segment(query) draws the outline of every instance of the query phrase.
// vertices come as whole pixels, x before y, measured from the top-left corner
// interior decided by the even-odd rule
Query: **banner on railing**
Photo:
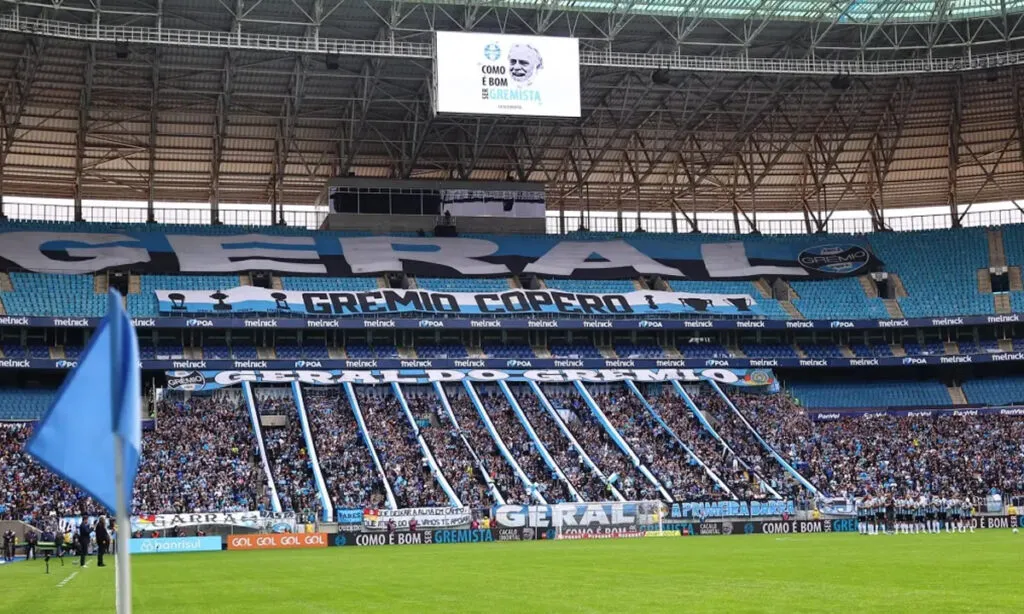
[[[297,526],[296,515],[292,513],[281,513],[254,511],[239,512],[143,515],[131,517],[132,531],[158,531],[182,527],[209,525],[243,527],[273,533],[294,532]]]
[[[821,237],[797,236],[767,242],[758,238],[720,242],[708,237],[640,235],[623,238],[571,240],[555,236],[535,237],[497,236],[473,237],[346,236],[324,232],[301,235],[240,234],[234,235],[167,234],[153,231],[99,232],[16,230],[0,233],[0,266],[5,270],[23,270],[41,273],[88,274],[112,268],[144,273],[230,273],[266,270],[278,273],[343,277],[397,272],[436,277],[486,276],[503,278],[522,273],[580,279],[626,279],[646,275],[692,280],[831,277],[861,274],[881,265],[865,243],[821,242]]]
[[[673,381],[697,382],[707,380],[742,387],[774,388],[777,384],[772,371],[756,370],[700,369],[588,369],[496,370],[479,369],[471,370],[420,369],[370,370],[304,370],[166,371],[168,389],[190,391],[214,390],[239,384],[243,382],[276,384],[298,382],[305,385],[374,384],[431,384],[435,382],[460,382],[533,381],[539,383],[568,383],[579,381],[586,383],[612,383],[626,381],[655,383]]]
[[[1001,416],[1019,418],[1024,418],[1024,406],[982,407],[959,407],[919,408],[907,409],[892,408],[873,410],[830,409],[824,410],[806,410],[807,415],[815,422],[829,422],[844,419],[876,419],[886,417],[928,418],[939,416],[966,417],[991,416]]]
[[[363,525],[363,508],[336,508],[336,522],[340,525]]]
[[[728,501],[706,502],[681,502],[672,504],[670,510],[669,517],[675,519],[720,518],[725,517],[738,517],[779,516],[795,513],[795,504],[791,501],[782,501],[769,500],[765,501]]]
[[[386,530],[390,528],[397,530],[405,530],[409,528],[412,520],[416,521],[417,528],[423,530],[469,526],[472,521],[471,511],[467,508],[460,508],[447,507],[443,508],[408,508],[395,510],[363,509],[363,527],[369,530]]]
[[[720,315],[761,315],[752,297],[747,294],[699,294],[658,291],[639,291],[624,293],[581,293],[546,290],[511,289],[504,292],[439,292],[411,289],[384,289],[373,291],[289,291],[243,286],[233,288],[196,291],[182,290],[155,290],[160,313],[177,314],[254,312],[281,315],[356,316],[390,316],[414,313],[436,315],[501,315],[542,315],[599,317],[606,316],[666,316],[699,314]]]
[[[558,536],[563,537],[642,532],[645,528],[656,527],[663,517],[663,503],[653,502],[625,502],[537,505],[500,505],[492,507],[492,518],[498,528],[519,529],[523,528],[544,529],[550,537]]]
[[[834,519],[801,520],[777,521],[753,520],[743,522],[724,521],[684,523],[678,525],[681,536],[710,536],[733,535],[770,534],[774,535],[857,532],[857,520],[850,518]]]

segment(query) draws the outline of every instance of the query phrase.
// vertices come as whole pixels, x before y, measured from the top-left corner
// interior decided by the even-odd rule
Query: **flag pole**
[[[124,483],[124,468],[125,444],[117,426],[120,406],[124,399],[124,376],[123,368],[125,361],[123,331],[119,316],[121,296],[118,292],[112,290],[108,296],[107,325],[110,331],[111,357],[111,423],[114,433],[114,473],[116,498],[115,587],[116,598],[115,605],[117,614],[128,614],[132,613],[130,566],[129,551],[130,527]],[[129,368],[138,368],[133,363]]]
[[[115,563],[116,581],[116,614],[131,614],[132,610],[131,591],[130,557],[129,553],[130,525],[124,490],[121,486],[123,479],[123,466],[124,444],[122,437],[115,433],[115,474],[117,482],[116,539],[115,545],[116,551]]]

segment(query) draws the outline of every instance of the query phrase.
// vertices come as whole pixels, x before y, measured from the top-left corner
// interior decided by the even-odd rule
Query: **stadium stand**
[[[312,438],[328,493],[337,508],[377,508],[385,505],[386,497],[381,477],[375,466],[361,435],[351,407],[338,390],[318,388],[304,388],[302,392]]]
[[[811,408],[868,408],[908,406],[922,406],[944,407],[952,404],[947,387],[938,381],[866,381],[834,380],[836,381],[798,382],[789,382],[789,389],[803,406]]]
[[[989,377],[978,379],[973,379],[963,382],[962,388],[967,400],[971,403],[990,405],[1001,405],[1024,404],[1024,376],[1007,376],[1003,377]]]
[[[446,392],[452,411],[472,449],[480,460],[485,470],[507,503],[524,505],[532,502],[532,498],[515,474],[512,468],[501,455],[467,394],[455,388],[447,388]]]
[[[142,460],[136,480],[133,507],[136,514],[189,513],[198,510],[236,511],[271,510],[265,476],[259,465],[259,457],[250,420],[237,395],[222,394],[217,396],[162,401],[157,409],[158,420],[156,430],[144,432]]]
[[[548,503],[556,503],[571,502],[575,500],[566,486],[546,464],[522,424],[517,418],[507,400],[499,390],[492,389],[477,392],[499,436],[528,477]]]
[[[432,390],[418,390],[414,387],[404,387],[408,405],[420,428],[420,432],[427,444],[446,479],[463,505],[478,508],[487,507],[497,501],[488,493],[488,487],[474,460],[475,455],[462,435],[452,424],[451,419],[441,406],[440,401]]]
[[[470,278],[464,279],[417,277],[416,282],[418,288],[441,292],[502,292],[511,289],[508,279]]]
[[[711,479],[699,464],[690,458],[646,410],[635,396],[626,392],[612,392],[595,397],[608,419],[646,466],[676,501],[704,501],[722,498],[725,494]]]
[[[9,315],[30,316],[78,317],[99,317],[106,313],[107,298],[105,294],[96,294],[94,290],[94,277],[90,275],[72,275],[13,272],[9,276],[14,290],[0,292],[1,299]]]
[[[584,280],[562,279],[547,279],[544,284],[550,289],[578,293],[626,293],[636,291],[637,288],[633,281],[627,280]]]
[[[254,391],[257,412],[261,415],[276,415],[284,417],[284,425],[271,427],[261,425],[267,458],[279,497],[282,510],[294,512],[304,518],[315,515],[322,506],[313,483],[311,464],[298,421],[295,400],[282,389]]]
[[[320,277],[313,277],[281,276],[282,289],[297,291],[320,292],[347,292],[370,291],[379,289],[377,278],[367,277],[341,278],[332,277],[328,278]]]
[[[371,391],[357,390],[357,397],[369,433],[399,507],[442,507],[450,505],[450,501],[441,488],[417,443],[415,436],[396,399],[389,390],[375,390]]]
[[[541,407],[538,397],[528,388],[512,388],[513,392],[526,418],[536,433],[538,438],[571,484],[585,501],[602,501],[611,499],[610,494],[601,480],[587,465],[581,454],[561,430],[555,418]]]
[[[668,286],[674,291],[692,293],[742,294],[751,296],[759,309],[766,318],[783,320],[792,318],[790,314],[785,310],[777,300],[763,297],[752,282],[726,281],[671,281]]]
[[[49,389],[0,389],[0,421],[14,421],[35,420],[41,418],[52,403],[56,391]]]
[[[898,274],[909,296],[897,300],[905,316],[914,317],[947,316],[994,313],[994,304],[991,297],[983,295],[977,289],[976,270],[989,268],[986,229],[978,228],[966,228],[956,230],[947,229],[897,233],[874,233],[867,236],[871,246],[884,263],[886,270]]]
[[[884,319],[889,317],[882,299],[867,297],[856,277],[830,280],[799,282],[795,281],[789,283],[799,297],[792,302],[806,319],[850,319],[854,318],[875,319]]]
[[[635,467],[631,464],[628,457],[621,451],[598,421],[575,389],[566,387],[558,387],[544,391],[554,408],[568,411],[570,416],[566,424],[577,440],[593,461],[623,495],[629,500],[656,500],[661,498],[655,486]]]

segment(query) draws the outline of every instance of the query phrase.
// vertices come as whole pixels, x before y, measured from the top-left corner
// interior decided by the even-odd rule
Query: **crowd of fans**
[[[98,509],[90,499],[31,458],[23,449],[32,432],[32,425],[25,423],[0,424],[0,519],[27,520],[39,516],[77,514],[83,509],[91,510]]]
[[[321,508],[321,503],[314,484],[311,460],[308,454],[298,420],[294,401],[291,396],[272,395],[268,393],[257,397],[255,401],[258,414],[264,415],[278,415],[284,417],[284,424],[280,426],[261,426],[268,461],[277,491],[282,510],[286,512],[294,512],[304,517],[316,514]]]
[[[506,503],[523,505],[535,502],[530,493],[501,454],[469,397],[458,388],[449,388],[447,395],[451,407],[465,437],[477,454],[488,474]]]
[[[832,496],[855,497],[891,495],[897,498],[913,498],[924,496],[959,499],[984,496],[995,492],[1011,496],[1024,495],[1024,419],[1001,416],[904,416],[844,417],[834,421],[814,423],[787,395],[751,395],[735,394],[730,397],[737,407],[779,454],[818,489]]]
[[[575,500],[567,486],[546,463],[526,430],[515,414],[505,396],[500,390],[492,389],[480,395],[480,399],[500,438],[527,476],[536,486],[543,498],[549,503],[571,502]]]
[[[271,510],[266,477],[260,465],[259,452],[253,433],[251,421],[238,395],[219,394],[205,397],[194,396],[189,399],[162,401],[158,404],[156,430],[143,432],[143,452],[135,484],[133,507],[138,514],[187,513],[211,511]]]
[[[524,414],[531,424],[538,438],[572,485],[585,501],[597,501],[610,500],[610,493],[601,479],[586,463],[583,457],[561,430],[555,418],[541,407],[537,396],[529,389],[512,389]]]
[[[670,387],[665,387],[660,395],[648,394],[647,398],[665,422],[687,447],[724,483],[735,498],[744,500],[765,499],[768,495],[762,488],[760,479],[749,471],[747,466],[700,423],[676,392]]]
[[[317,387],[303,389],[303,396],[311,433],[325,484],[334,505],[340,508],[376,508],[386,505],[386,496],[381,478],[361,434],[348,400],[336,389]]]
[[[357,399],[370,436],[399,508],[426,507],[442,507],[450,505],[451,501],[442,489],[420,447],[413,431],[397,400],[390,392],[358,390]]]
[[[752,472],[770,485],[772,489],[784,497],[798,493],[801,487],[770,452],[767,448],[758,441],[753,433],[730,407],[721,396],[707,385],[701,385],[699,391],[691,395],[694,404],[704,413],[720,436],[728,442],[729,446],[742,460]]]
[[[714,482],[703,468],[670,436],[631,392],[624,390],[620,393],[595,395],[595,400],[608,419],[635,453],[671,495],[674,500],[683,501],[714,500],[725,496],[725,492]]]
[[[406,388],[407,400],[410,410],[419,423],[420,432],[445,477],[463,505],[476,508],[488,507],[496,502],[488,491],[488,487],[479,468],[475,453],[462,433],[454,425],[432,389],[419,395],[410,395]]]
[[[591,459],[602,471],[614,487],[628,500],[660,500],[662,497],[656,486],[646,478],[614,442],[603,427],[599,423],[576,390],[568,387],[561,387],[544,392],[556,409],[561,409],[569,412],[566,422],[569,429]]]

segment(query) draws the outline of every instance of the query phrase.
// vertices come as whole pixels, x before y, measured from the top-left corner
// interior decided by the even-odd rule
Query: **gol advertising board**
[[[434,67],[435,91],[434,104],[436,112],[489,115],[568,117],[581,117],[579,45],[577,38],[566,38],[455,32],[437,32]]]
[[[286,534],[264,534],[232,535],[227,537],[227,549],[232,550],[298,549],[325,548],[328,543],[328,535],[324,533],[288,533]]]

